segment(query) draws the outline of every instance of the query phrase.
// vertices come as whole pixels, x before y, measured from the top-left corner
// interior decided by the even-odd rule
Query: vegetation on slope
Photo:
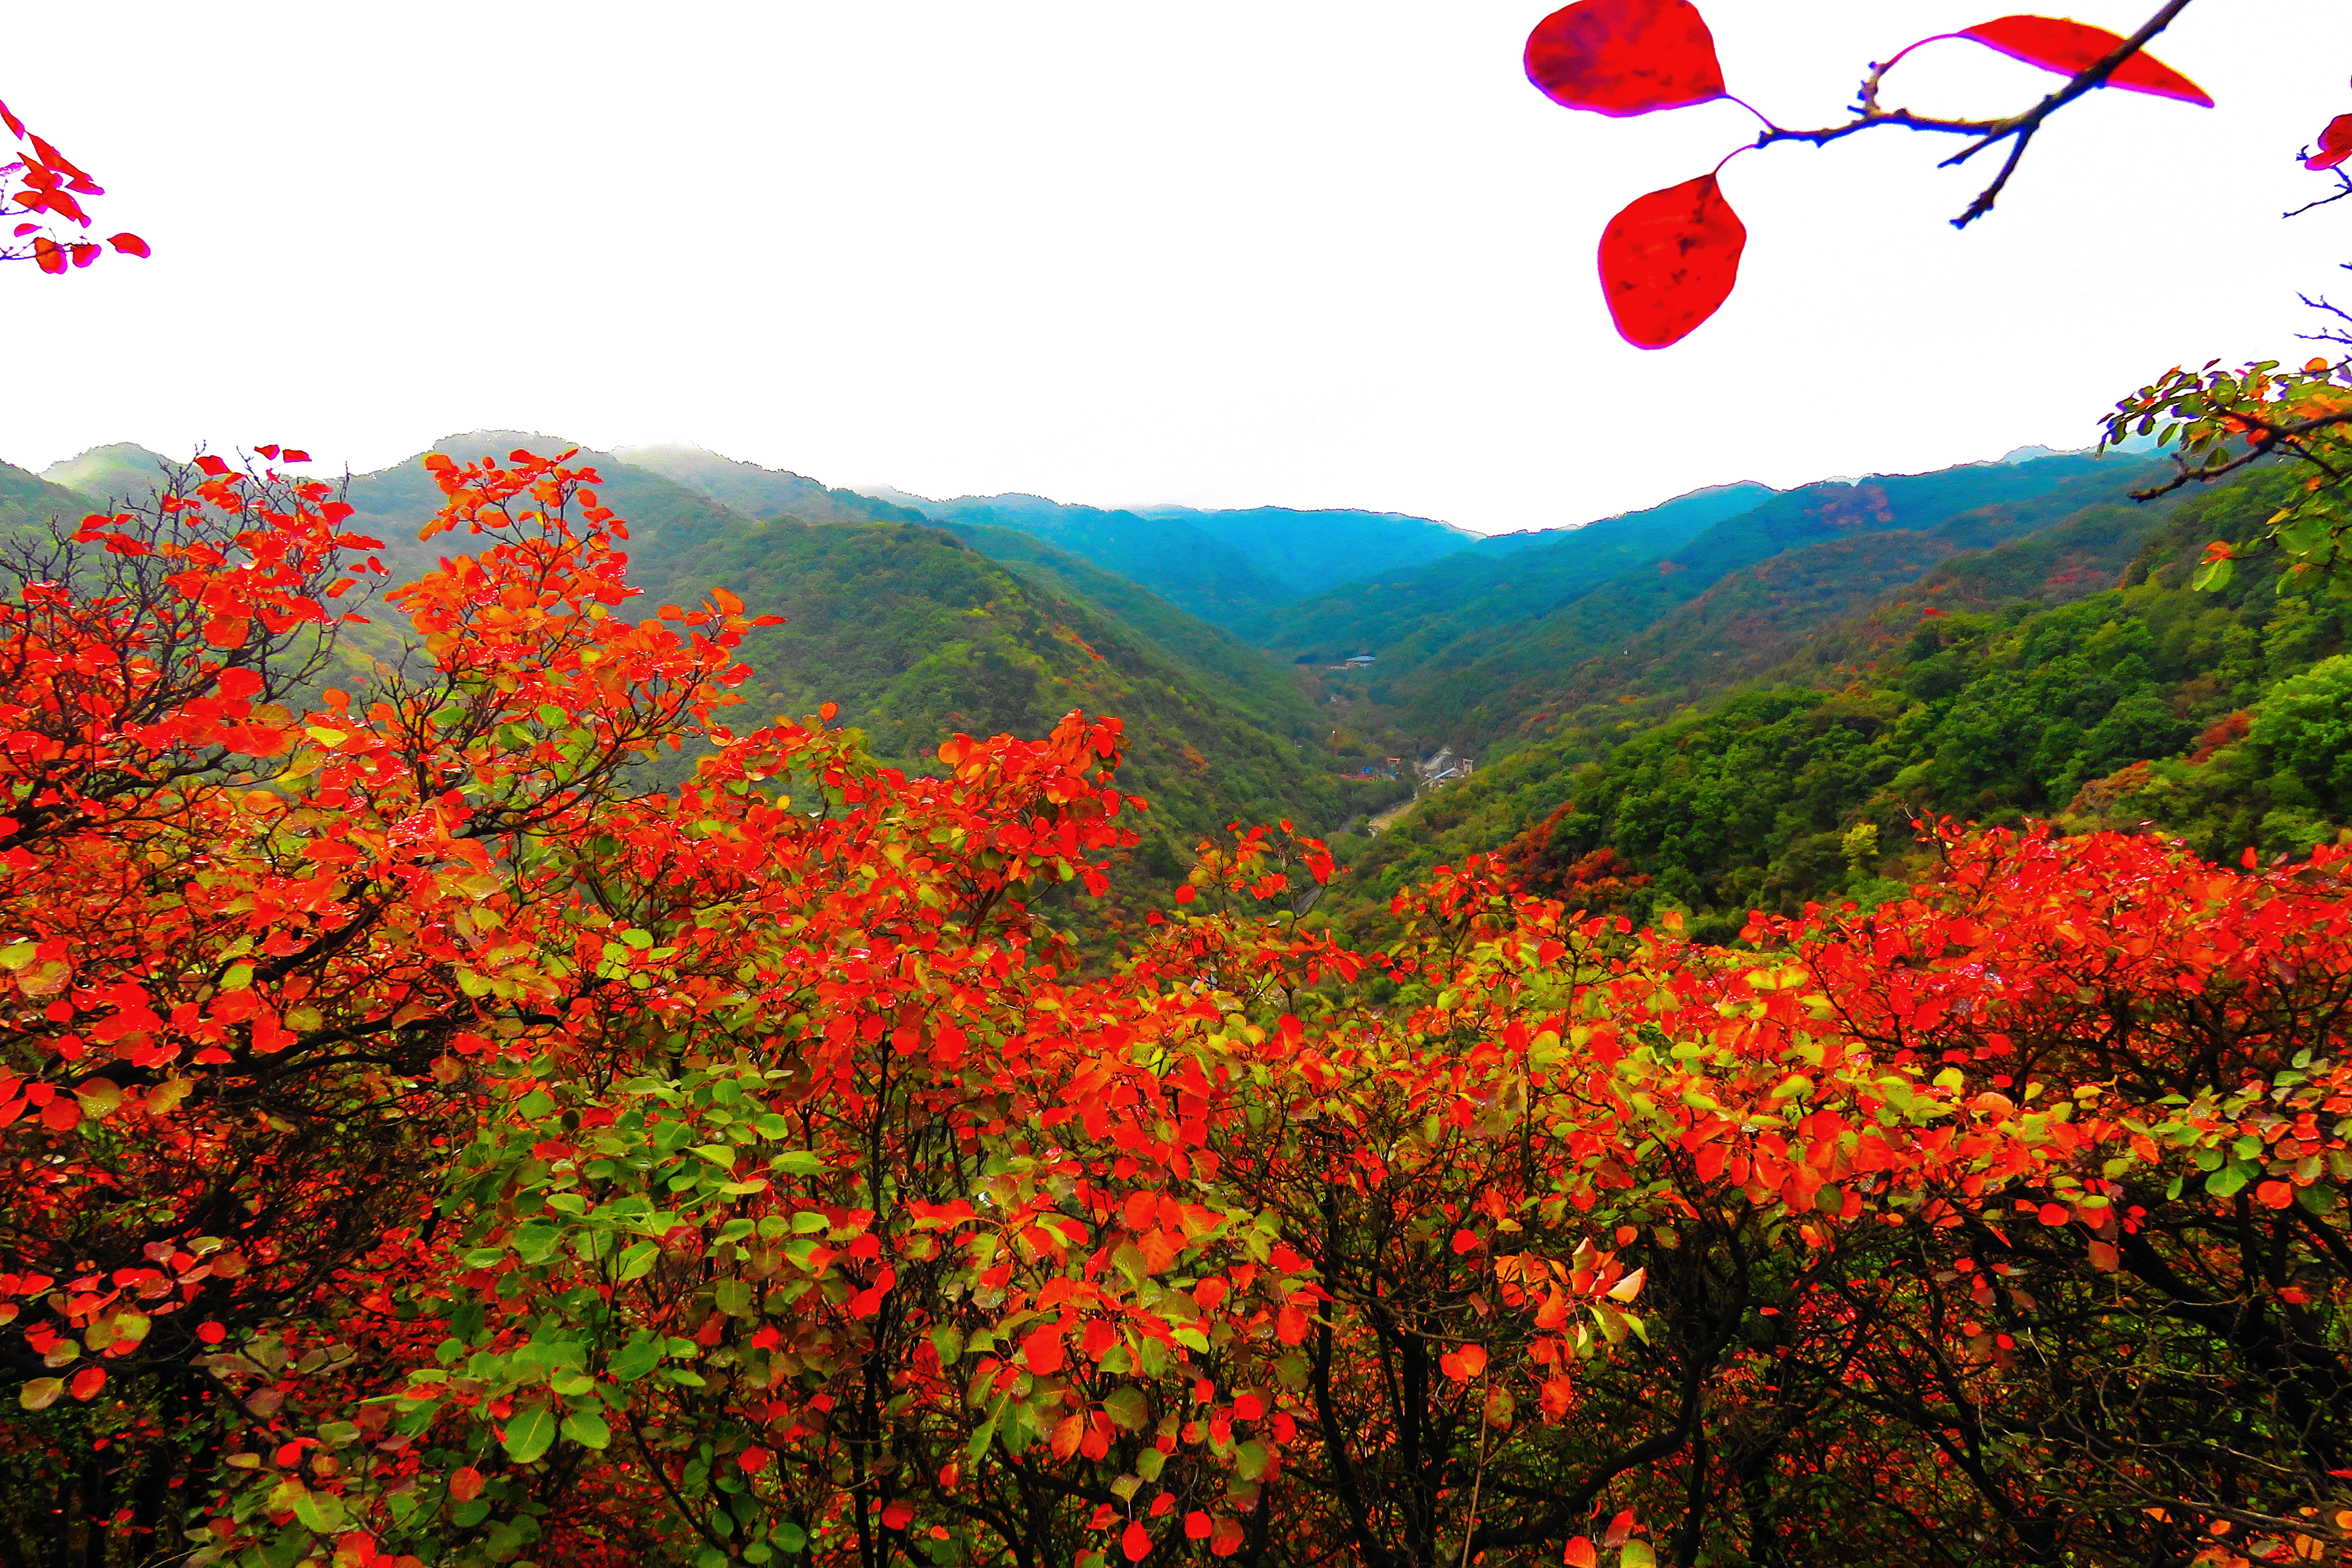
[[[1499,536],[1408,570],[1356,574],[1356,580],[1282,608],[1261,635],[1264,646],[1289,657],[1325,660],[1371,652],[1381,661],[1383,687],[1400,672],[1444,658],[1450,649],[1483,647],[1501,631],[1555,610],[1590,588],[1683,545],[1713,525],[1753,508],[1775,493],[1760,484],[1744,483],[1702,489],[1643,510],[1546,533]]]
[[[13,530],[29,525],[45,523],[54,517],[74,520],[89,510],[93,503],[89,497],[19,468],[0,461],[0,529]]]
[[[843,721],[863,729],[877,755],[920,768],[949,734],[1043,733],[1072,708],[1123,719],[1131,747],[1118,782],[1152,803],[1153,819],[1183,847],[1230,821],[1285,817],[1334,828],[1347,813],[1339,783],[1318,770],[1286,732],[1271,731],[1112,617],[1044,589],[934,528],[911,523],[813,525],[791,520],[736,525],[670,567],[655,597],[692,603],[720,583],[740,595],[751,613],[784,615],[786,624],[750,634],[740,653],[755,672],[741,691],[752,713],[807,713],[824,700],[839,702]]]
[[[1223,697],[1264,728],[1305,742],[1314,739],[1318,721],[1293,672],[1220,628],[1204,623],[1128,579],[1102,570],[1028,533],[984,525],[950,524],[943,531],[1029,583],[1090,607],[1118,621],[1160,658],[1190,672],[1203,685],[1220,689]]]
[[[2074,577],[2096,510],[2047,538],[1948,563],[1927,593],[1913,588],[1819,639],[1822,646],[1753,688],[1654,723],[1591,708],[1470,779],[1428,799],[1391,834],[1356,855],[1358,872],[1340,901],[1361,918],[1430,866],[1501,848],[1542,889],[1646,919],[1665,907],[1693,911],[1697,932],[1728,939],[1754,907],[1791,912],[1810,899],[1888,896],[1917,865],[1912,821],[1942,814],[1994,824],[2042,816],[2081,827],[2158,825],[2211,858],[2305,851],[2352,821],[2352,774],[2343,764],[2352,730],[2352,661],[2336,658],[2352,635],[2343,600],[2278,592],[2254,573],[2221,595],[2191,592],[2185,578],[2200,547],[2274,510],[2285,479],[2270,473],[2180,506],[2136,556],[2119,585],[2055,606],[2010,595],[2029,562]]]
[[[1260,567],[1243,552],[1180,520],[1148,521],[1132,512],[1062,505],[1034,496],[1004,495],[925,503],[924,510],[937,524],[983,527],[1031,536],[1143,587],[1204,622],[1247,637],[1280,605],[1298,595],[1295,587]]]
[[[1875,476],[1853,483],[1821,483],[1781,494],[1713,527],[1656,563],[1599,584],[1557,612],[1507,633],[1475,651],[1465,648],[1399,683],[1403,721],[1412,729],[1457,741],[1514,733],[1538,713],[1558,712],[1570,673],[1586,661],[1628,647],[1642,631],[1732,574],[1794,549],[1877,531],[1927,531],[1967,512],[2031,500],[2077,477],[2096,475],[2103,489],[2120,495],[2137,467],[2063,456],[2021,465],[1979,464],[1917,475]]]
[[[811,522],[921,521],[922,513],[847,489],[829,488],[818,481],[786,470],[771,469],[688,445],[659,445],[617,448],[613,456],[635,468],[659,475],[693,489],[746,517],[756,519],[789,516]]]
[[[1276,507],[1208,510],[1164,506],[1137,509],[1139,515],[1152,522],[1178,522],[1195,528],[1247,556],[1255,566],[1288,585],[1295,595],[1316,594],[1348,583],[1422,564],[1476,548],[1482,536],[1454,525],[1404,514],[1339,509],[1298,510]]]

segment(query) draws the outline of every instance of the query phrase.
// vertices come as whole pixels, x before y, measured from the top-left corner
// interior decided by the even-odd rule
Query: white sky
[[[2098,411],[2171,363],[2306,353],[2294,292],[2331,287],[2352,202],[2282,225],[2279,213],[2326,188],[2288,156],[2352,101],[2352,6],[2340,0],[2198,0],[2154,51],[2212,91],[2218,110],[2104,91],[2053,121],[1993,217],[1961,235],[1946,226],[1991,167],[1932,171],[1955,143],[1886,130],[1822,152],[1792,145],[1739,158],[1724,184],[1751,231],[1743,280],[1724,312],[1675,350],[1643,354],[1615,338],[1592,275],[1600,227],[1628,199],[1701,173],[1752,123],[1727,103],[1619,121],[1550,106],[1520,76],[1519,48],[1548,0],[897,0],[331,5],[80,0],[14,9],[0,97],[107,185],[98,231],[138,230],[156,249],[62,279],[0,270],[11,371],[0,394],[0,457],[32,467],[122,438],[170,452],[278,440],[366,469],[470,426],[539,428],[604,446],[678,438],[840,484],[888,482],[929,496],[1018,489],[1094,504],[1363,506],[1499,530],[1580,521],[1712,482],[1927,468],[2030,444],[2086,445]],[[1786,124],[1831,123],[1871,58],[2000,10],[1996,0],[1702,0],[1732,88]],[[1890,79],[1889,100],[1930,111],[2020,108],[2058,79],[1959,42],[1923,50]],[[2129,31],[2154,0],[2073,0],[2072,16]]]

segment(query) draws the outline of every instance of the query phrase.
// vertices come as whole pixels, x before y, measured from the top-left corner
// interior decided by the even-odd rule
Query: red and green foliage
[[[1940,832],[1944,868],[1909,900],[1753,925],[1746,950],[1705,947],[1523,889],[1499,859],[1444,870],[1398,900],[1399,941],[1360,954],[1302,917],[1332,863],[1289,828],[1235,830],[1115,964],[1087,968],[1027,906],[1063,882],[1095,889],[1142,805],[1115,788],[1119,724],[1073,713],[1045,740],[950,738],[927,775],[877,767],[828,714],[725,725],[746,615],[732,595],[630,619],[621,524],[586,471],[539,458],[434,468],[467,553],[386,596],[411,627],[407,654],[363,666],[337,637],[373,564],[330,488],[281,476],[300,456],[268,448],[253,473],[214,460],[148,513],[90,519],[9,565],[0,963],[7,974],[0,1336],[18,1395],[0,1435],[0,1544],[26,1564],[923,1563],[1296,1563],[2284,1561],[2342,1555],[2352,1521],[2352,1363],[2346,1360],[2352,892],[2330,858],[2225,871],[2150,839]],[[684,783],[640,784],[656,747],[707,744]]]

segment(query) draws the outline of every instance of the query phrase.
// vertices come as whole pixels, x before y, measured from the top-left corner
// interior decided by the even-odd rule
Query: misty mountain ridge
[[[1370,895],[1428,858],[1496,847],[1573,807],[1592,769],[1612,755],[1667,755],[1644,736],[1739,703],[1760,684],[1834,692],[1876,660],[1902,605],[1932,594],[1955,615],[2031,619],[2115,588],[2174,509],[2128,503],[2161,459],[2035,450],[1920,474],[1842,477],[1780,490],[1754,481],[1714,485],[1588,523],[1488,536],[1412,515],[1336,509],[1092,508],[1020,492],[941,500],[838,487],[682,443],[578,452],[600,474],[600,499],[630,522],[630,574],[645,605],[695,603],[721,584],[785,622],[745,640],[750,710],[763,717],[835,702],[883,761],[922,770],[952,731],[1042,733],[1072,707],[1128,721],[1127,787],[1158,805],[1124,888],[1181,877],[1185,851],[1227,822],[1294,818],[1307,831],[1339,835],[1421,795],[1373,855],[1359,845]],[[93,448],[37,475],[0,465],[0,525],[17,527],[136,496],[163,478],[166,459],[128,442]],[[346,481],[355,527],[379,538],[395,577],[411,576],[464,541],[416,538],[443,499],[420,454]],[[2050,805],[2120,759],[2164,757],[2182,726],[2137,699],[2120,720],[2085,700],[2079,746],[2005,797]],[[1694,910],[1827,887],[1848,822],[1832,813],[1786,855],[1776,826],[1748,880],[1657,883]],[[1607,814],[1550,840],[1560,854],[1606,842],[1663,879],[1680,862]],[[464,460],[576,447],[555,435],[484,429],[444,437],[430,448]],[[1477,762],[1480,784],[1428,788],[1408,763],[1442,747]],[[1926,764],[1890,739],[1872,780]],[[2196,716],[2221,700],[2185,687],[2162,700]],[[1837,812],[1892,810],[1884,794],[1838,797]]]

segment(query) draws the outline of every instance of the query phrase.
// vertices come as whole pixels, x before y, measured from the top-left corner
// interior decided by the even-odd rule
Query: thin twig
[[[2065,85],[2026,111],[2009,118],[1987,121],[1937,119],[1879,107],[1878,93],[1885,74],[1909,48],[1883,64],[1875,63],[1856,94],[1856,118],[1842,125],[1801,131],[1769,124],[1751,145],[1759,148],[1781,142],[1806,142],[1818,147],[1862,132],[1885,127],[1970,136],[1976,141],[1937,166],[1955,167],[2004,139],[2013,142],[2009,156],[1993,180],[1952,223],[1960,228],[1989,213],[2019,164],[2027,144],[2053,113],[2095,89],[2105,85],[2114,73],[2177,17],[2191,0],[2170,0],[2108,55],[2074,76]]]

